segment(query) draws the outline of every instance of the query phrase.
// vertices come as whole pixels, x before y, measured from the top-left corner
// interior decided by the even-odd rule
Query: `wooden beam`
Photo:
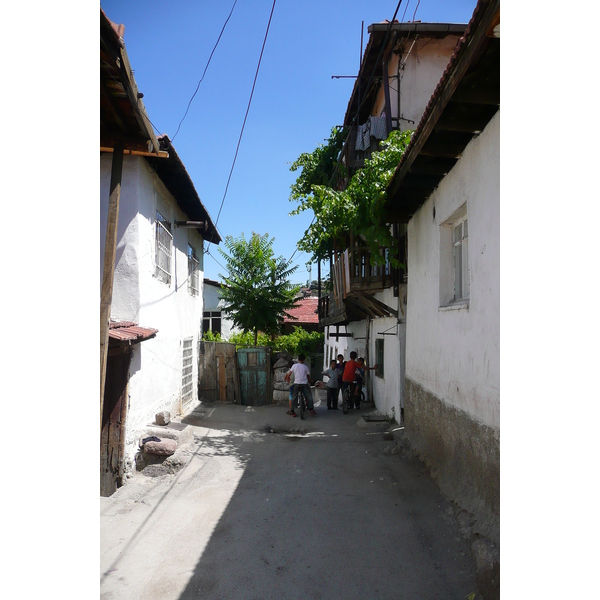
[[[103,407],[106,373],[107,358],[109,337],[109,327],[113,287],[118,221],[123,159],[123,148],[115,148],[112,163],[105,248],[104,254],[103,277],[101,292],[100,323],[100,360],[101,364],[100,389],[100,426],[102,430]]]
[[[153,152],[144,151],[127,149],[123,149],[123,155],[145,156],[152,157],[167,158],[169,157],[169,153],[165,151]],[[113,147],[100,146],[100,152],[113,153],[116,148]]]

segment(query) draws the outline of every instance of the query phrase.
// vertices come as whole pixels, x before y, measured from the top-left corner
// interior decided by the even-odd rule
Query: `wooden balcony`
[[[383,265],[376,265],[372,259],[370,250],[366,247],[354,245],[342,253],[338,253],[333,260],[331,271],[331,277],[333,288],[333,292],[319,299],[319,321],[321,326],[346,324],[350,322],[364,319],[368,317],[383,317],[397,314],[395,310],[375,299],[372,295],[389,287],[397,285],[398,275],[398,269],[392,269],[388,259]],[[389,255],[388,248],[380,248],[380,255],[387,259]]]

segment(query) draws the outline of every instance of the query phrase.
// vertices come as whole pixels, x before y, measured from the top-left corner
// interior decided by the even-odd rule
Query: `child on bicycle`
[[[350,386],[350,399],[348,404],[348,408],[352,409],[355,393],[356,386],[355,383],[357,370],[360,366],[356,360],[358,354],[354,351],[350,351],[350,360],[346,362],[342,379],[343,384],[342,387],[344,392]],[[360,402],[358,402],[358,409]]]
[[[314,404],[310,387],[310,369],[304,364],[305,358],[305,354],[299,354],[297,363],[293,364],[289,371],[285,374],[284,378],[288,383],[293,373],[294,377],[294,382],[291,407],[287,413],[296,418],[295,408],[298,404],[298,394],[301,389],[306,400],[308,410],[313,415],[317,414],[314,408]]]

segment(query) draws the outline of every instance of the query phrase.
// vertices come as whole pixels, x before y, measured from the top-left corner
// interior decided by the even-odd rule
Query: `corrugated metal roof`
[[[142,327],[135,323],[130,321],[122,322],[117,322],[111,321],[109,327],[109,340],[113,340],[116,342],[126,341],[132,343],[138,343],[153,338],[158,331],[157,329]]]

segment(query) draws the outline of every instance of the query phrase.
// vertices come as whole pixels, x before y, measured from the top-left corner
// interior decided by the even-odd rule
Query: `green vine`
[[[330,184],[331,178],[326,183],[320,176],[323,172],[323,157],[330,156],[341,147],[340,133],[335,127],[329,140],[333,147],[320,146],[311,154],[303,154],[292,166],[291,171],[303,166],[303,171],[292,188],[290,200],[299,202],[299,206],[289,214],[296,215],[310,208],[316,217],[297,244],[299,250],[312,254],[312,261],[326,260],[336,244],[346,246],[350,235],[360,239],[370,250],[374,264],[383,264],[387,258],[379,253],[380,247],[397,248],[398,241],[394,239],[385,218],[384,211],[387,188],[398,164],[411,139],[412,131],[392,131],[378,152],[374,152],[371,159],[366,159],[364,167],[355,173],[345,190],[334,190]],[[392,266],[398,266],[397,260],[391,258]]]

